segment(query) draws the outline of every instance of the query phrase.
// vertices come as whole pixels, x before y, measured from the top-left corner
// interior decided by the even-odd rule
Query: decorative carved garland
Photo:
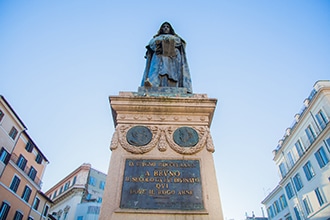
[[[214,143],[213,145],[213,140],[210,134],[209,128],[207,128],[208,132],[208,136],[206,145],[206,149],[210,152],[213,153],[215,152]]]
[[[128,130],[135,126],[121,125],[116,128],[116,130],[113,135],[111,143],[110,149],[113,150],[117,149],[119,144],[127,151],[131,153],[138,154],[143,154],[148,152],[152,150],[157,145],[159,151],[163,152],[167,150],[168,144],[172,149],[178,153],[186,155],[191,155],[196,153],[202,150],[205,146],[208,151],[213,153],[215,151],[212,138],[211,139],[210,131],[208,127],[192,127],[197,131],[199,138],[199,142],[195,146],[191,147],[182,147],[176,144],[173,139],[173,132],[179,127],[165,127],[151,126],[147,126],[151,131],[153,136],[151,142],[144,146],[133,146],[127,142],[126,137]]]
[[[145,126],[148,127],[150,129],[153,136],[152,135],[152,140],[147,145],[143,146],[135,146],[128,143],[126,139],[127,131],[134,126],[120,125],[116,130],[117,133],[118,131],[117,137],[119,144],[127,151],[136,154],[143,154],[150,151],[155,147],[158,142],[160,136],[161,130],[159,129],[155,126]]]
[[[113,135],[110,146],[110,149],[111,151],[117,149],[118,147],[118,143],[119,145],[118,140],[117,130],[116,130]]]
[[[158,146],[158,150],[162,152],[166,151],[167,149],[167,145],[168,145],[166,141],[165,134],[165,130],[164,128],[160,128],[161,132],[161,134]]]
[[[173,134],[176,128],[172,127],[168,127],[165,133],[166,134],[166,138],[171,148],[178,153],[187,155],[191,155],[196,153],[202,150],[205,145],[208,135],[207,129],[204,128],[206,127],[193,127],[194,129],[198,131],[199,141],[195,146],[191,147],[182,147],[176,144],[173,139]]]

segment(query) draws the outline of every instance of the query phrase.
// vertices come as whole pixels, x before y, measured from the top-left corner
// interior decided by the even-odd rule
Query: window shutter
[[[4,162],[6,165],[7,165],[10,159],[11,155],[12,154],[7,154],[5,159]]]

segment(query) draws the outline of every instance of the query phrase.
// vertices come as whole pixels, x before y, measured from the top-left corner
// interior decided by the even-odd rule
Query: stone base
[[[116,128],[110,147],[112,152],[99,220],[152,220],[156,219],[165,220],[223,220],[222,211],[217,183],[213,157],[214,147],[209,129],[211,123],[217,100],[209,98],[205,95],[191,94],[175,92],[176,88],[170,88],[171,92],[166,88],[157,88],[163,91],[139,89],[139,93],[121,92],[119,96],[113,96],[109,98]],[[142,93],[147,92],[148,96]]]

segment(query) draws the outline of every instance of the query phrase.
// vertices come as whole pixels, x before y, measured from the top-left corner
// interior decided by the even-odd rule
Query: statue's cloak
[[[166,75],[170,79],[177,82],[177,86],[186,88],[188,93],[192,93],[192,86],[190,74],[185,51],[185,41],[176,35],[160,35],[154,37],[146,47],[147,48],[146,57],[146,66],[142,80],[141,86],[144,86],[146,81],[152,85],[150,86],[157,87],[160,85],[160,76]],[[169,43],[164,44],[165,37],[170,38]],[[159,54],[159,46],[162,42],[163,47],[161,52]],[[175,49],[171,50],[171,44],[175,44]]]

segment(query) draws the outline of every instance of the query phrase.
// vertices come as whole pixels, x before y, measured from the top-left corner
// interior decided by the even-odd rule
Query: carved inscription
[[[137,209],[149,209],[180,210],[204,210],[200,170],[199,160],[144,160],[126,159],[120,206],[120,208]]]

